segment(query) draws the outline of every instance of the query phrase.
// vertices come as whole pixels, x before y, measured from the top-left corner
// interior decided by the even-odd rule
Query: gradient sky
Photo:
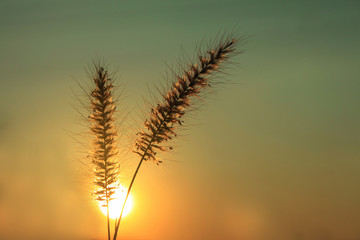
[[[184,50],[191,55],[198,43],[215,36],[219,29],[236,29],[237,34],[252,36],[242,48],[247,52],[237,57],[227,79],[240,84],[225,86],[207,100],[202,110],[193,114],[187,122],[189,127],[175,143],[175,152],[165,156],[165,163],[160,166],[149,164],[143,166],[133,189],[134,211],[124,219],[120,236],[127,240],[220,240],[360,240],[360,161],[360,46],[360,3],[356,1],[250,1],[212,0],[153,1],[31,0],[0,0],[1,55],[0,59],[0,239],[105,239],[106,219],[90,199],[87,179],[80,170],[81,147],[66,133],[81,131],[78,114],[71,107],[77,103],[73,93],[79,90],[74,80],[87,82],[85,68],[96,57],[103,58],[111,70],[117,72],[119,84],[126,83],[126,90],[119,107],[136,112],[142,109],[142,98],[148,96],[148,87],[158,84],[166,70],[166,63],[173,65]],[[129,152],[124,173],[125,181],[130,177],[136,156]]]

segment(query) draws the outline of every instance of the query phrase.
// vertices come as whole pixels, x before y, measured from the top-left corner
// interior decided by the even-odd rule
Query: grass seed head
[[[168,91],[163,96],[162,102],[159,102],[156,106],[152,107],[149,117],[144,121],[145,129],[137,133],[137,138],[135,142],[134,152],[140,155],[145,161],[152,160],[158,164],[162,162],[156,156],[159,151],[171,150],[173,148],[164,146],[164,142],[168,142],[174,137],[176,137],[176,129],[183,124],[182,118],[186,111],[191,105],[192,98],[199,95],[199,93],[210,86],[209,79],[214,71],[218,71],[219,67],[235,52],[238,40],[230,37],[220,39],[218,43],[212,48],[207,50],[205,54],[198,55],[198,62],[192,64],[174,79],[176,80]]]

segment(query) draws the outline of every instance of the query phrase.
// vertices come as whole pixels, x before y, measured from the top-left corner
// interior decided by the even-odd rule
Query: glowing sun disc
[[[120,186],[120,188],[116,190],[113,196],[111,197],[115,198],[109,202],[109,216],[111,219],[115,219],[119,217],[127,192],[127,188],[126,187]],[[130,194],[125,205],[122,218],[129,214],[132,208],[133,204],[133,202],[131,194]],[[107,208],[103,206],[99,202],[99,206],[102,213],[106,216],[107,214]]]

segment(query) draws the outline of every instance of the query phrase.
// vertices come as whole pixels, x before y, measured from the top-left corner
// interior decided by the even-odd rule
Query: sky
[[[76,82],[86,83],[90,81],[85,71],[94,59],[99,58],[108,64],[109,70],[116,73],[116,83],[125,89],[118,103],[121,113],[131,112],[125,125],[131,129],[138,129],[142,125],[141,111],[145,111],[143,98],[151,100],[148,89],[161,83],[169,65],[174,67],[185,53],[193,57],[197,45],[212,40],[220,30],[250,37],[238,49],[246,51],[235,58],[227,71],[228,75],[218,76],[231,82],[218,88],[206,98],[199,111],[192,112],[185,122],[185,128],[174,142],[174,152],[163,156],[164,163],[158,166],[149,162],[143,165],[132,191],[133,211],[123,219],[119,237],[125,240],[193,240],[197,239],[260,240],[360,240],[360,206],[360,161],[360,73],[358,65],[360,61],[360,3],[356,1],[292,1],[192,0],[173,1],[155,0],[151,1],[35,0],[0,0],[0,74],[0,239],[65,239],[98,240],[106,238],[106,219],[90,196],[91,181],[84,165],[84,149],[74,138],[86,145],[88,140],[84,124],[73,106],[79,106],[76,97],[81,90]],[[124,185],[128,183],[138,159],[130,150],[128,142],[134,137],[134,130],[129,130],[122,144],[123,177]]]

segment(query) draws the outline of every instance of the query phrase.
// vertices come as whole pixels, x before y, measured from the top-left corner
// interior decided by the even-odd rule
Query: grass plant
[[[134,145],[134,151],[139,157],[139,162],[135,171],[132,177],[120,215],[116,221],[115,226],[115,231],[112,240],[116,240],[125,205],[141,166],[144,161],[152,161],[157,164],[162,163],[156,155],[160,152],[171,150],[171,146],[167,145],[170,140],[175,137],[178,128],[182,127],[184,114],[189,110],[201,93],[210,87],[214,81],[216,84],[216,79],[213,73],[221,72],[230,58],[238,53],[236,49],[241,39],[230,36],[226,36],[219,39],[213,43],[208,45],[208,49],[203,53],[199,53],[196,62],[185,65],[180,74],[176,75],[172,81],[171,88],[162,92],[162,99],[153,105],[146,120],[145,120],[143,129],[138,132]]]
[[[119,163],[116,157],[118,152],[117,147],[117,134],[116,127],[114,124],[114,114],[116,109],[112,95],[113,86],[112,79],[108,73],[108,71],[98,64],[94,64],[93,72],[91,76],[94,87],[89,96],[91,104],[91,113],[89,117],[90,129],[93,134],[93,145],[91,153],[91,159],[94,166],[94,183],[96,187],[93,193],[95,200],[101,203],[107,210],[107,226],[108,240],[111,239],[109,209],[109,203],[113,198],[115,191],[119,186]]]

